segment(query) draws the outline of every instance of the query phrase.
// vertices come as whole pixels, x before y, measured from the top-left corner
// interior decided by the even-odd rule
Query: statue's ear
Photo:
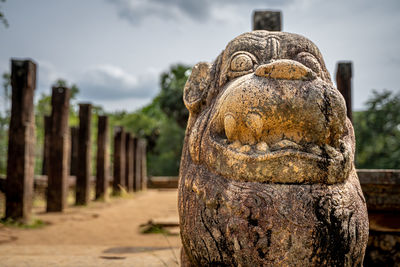
[[[211,80],[210,82],[211,77],[210,76],[212,65],[209,63],[204,62],[200,62],[193,67],[191,74],[186,83],[184,89],[183,97],[185,105],[191,114],[195,114],[199,112],[201,107],[202,102],[207,95],[208,87],[210,86]]]

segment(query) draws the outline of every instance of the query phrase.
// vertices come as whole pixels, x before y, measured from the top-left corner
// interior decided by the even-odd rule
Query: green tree
[[[148,173],[151,175],[164,175],[171,176],[178,175],[180,160],[188,114],[183,102],[183,89],[191,69],[189,66],[179,64],[173,66],[166,72],[162,73],[160,78],[161,91],[153,100],[150,104],[135,112],[131,113],[121,112],[110,114],[110,126],[120,125],[125,127],[126,130],[132,132],[137,136],[147,140],[147,155]]]
[[[3,112],[5,113],[9,113],[10,112],[10,108],[9,104],[11,99],[11,74],[7,72],[4,72],[2,76],[3,81],[2,85],[3,89],[3,94],[4,108]]]
[[[183,141],[184,131],[177,123],[174,119],[169,118],[161,109],[158,96],[157,98],[156,96],[150,104],[132,113],[118,112],[109,114],[111,130],[116,125],[124,126],[125,130],[132,133],[136,136],[147,140],[147,155],[148,175],[177,175],[179,170],[179,164]]]
[[[184,86],[191,72],[191,67],[186,65],[179,64],[171,66],[168,71],[161,74],[160,84],[161,90],[159,94],[150,105],[141,110],[149,119],[156,119],[153,124],[153,128],[147,130],[146,138],[148,141],[149,150],[148,157],[148,167],[150,175],[178,175],[183,142],[188,116],[188,112],[183,102],[183,92]]]
[[[382,92],[373,91],[373,95],[366,103],[367,107],[367,111],[354,112],[353,116],[356,139],[356,166],[359,168],[396,169],[400,169],[400,94],[395,94],[386,90]]]
[[[185,129],[188,117],[188,112],[183,102],[183,89],[186,82],[191,72],[191,67],[186,65],[178,64],[173,66],[172,66],[168,72],[162,73],[161,78],[161,91],[158,97],[159,97],[160,106],[163,112],[169,117],[173,119],[177,122],[180,127]]]
[[[3,91],[4,109],[0,111],[0,174],[6,174],[8,149],[8,129],[10,118],[10,113],[11,113],[9,104],[11,96],[11,75],[8,73],[3,73],[2,77],[3,79],[2,85],[3,87]]]

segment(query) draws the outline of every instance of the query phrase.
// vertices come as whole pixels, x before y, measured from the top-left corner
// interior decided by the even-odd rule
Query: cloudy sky
[[[326,64],[333,78],[337,60],[353,60],[353,106],[355,110],[363,109],[364,103],[371,94],[371,89],[400,91],[398,79],[400,75],[400,0],[338,0],[334,1],[318,0],[103,0],[8,0],[0,5],[10,25],[7,29],[0,24],[0,73],[8,72],[10,68],[10,58],[32,58],[39,65],[37,97],[43,92],[50,93],[50,86],[56,79],[61,78],[78,85],[81,90],[79,100],[101,105],[108,111],[123,110],[131,111],[148,103],[159,91],[159,75],[175,63],[195,64],[200,61],[212,61],[222,51],[229,40],[242,33],[251,30],[251,18],[253,9],[270,9],[283,11],[283,30],[304,35],[316,43],[324,56]]]

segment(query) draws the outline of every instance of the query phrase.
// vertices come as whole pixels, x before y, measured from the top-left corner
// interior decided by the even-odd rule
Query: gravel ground
[[[181,245],[179,235],[157,234],[142,234],[139,226],[152,220],[178,221],[177,200],[177,190],[148,190],[134,195],[121,198],[114,198],[106,203],[92,202],[88,207],[70,207],[62,213],[45,213],[43,205],[36,205],[34,212],[34,218],[44,222],[46,226],[36,229],[29,229],[0,225],[0,266],[152,266],[178,266],[180,250]],[[0,199],[0,204],[4,206],[4,199]]]

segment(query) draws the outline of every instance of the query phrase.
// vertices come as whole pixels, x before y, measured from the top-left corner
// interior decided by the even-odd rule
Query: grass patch
[[[127,199],[132,198],[132,194],[127,191],[126,188],[119,185],[119,192],[115,192],[111,187],[111,197],[114,198],[120,198]]]
[[[140,231],[144,234],[163,234],[167,235],[170,233],[165,229],[157,225],[149,224],[148,224],[144,226],[143,225]]]
[[[8,218],[1,218],[0,221],[0,223],[4,225],[4,226],[11,227],[26,229],[36,229],[44,227],[46,225],[48,225],[45,222],[39,219],[34,219],[32,220],[28,223],[24,223],[20,221],[15,220]]]

